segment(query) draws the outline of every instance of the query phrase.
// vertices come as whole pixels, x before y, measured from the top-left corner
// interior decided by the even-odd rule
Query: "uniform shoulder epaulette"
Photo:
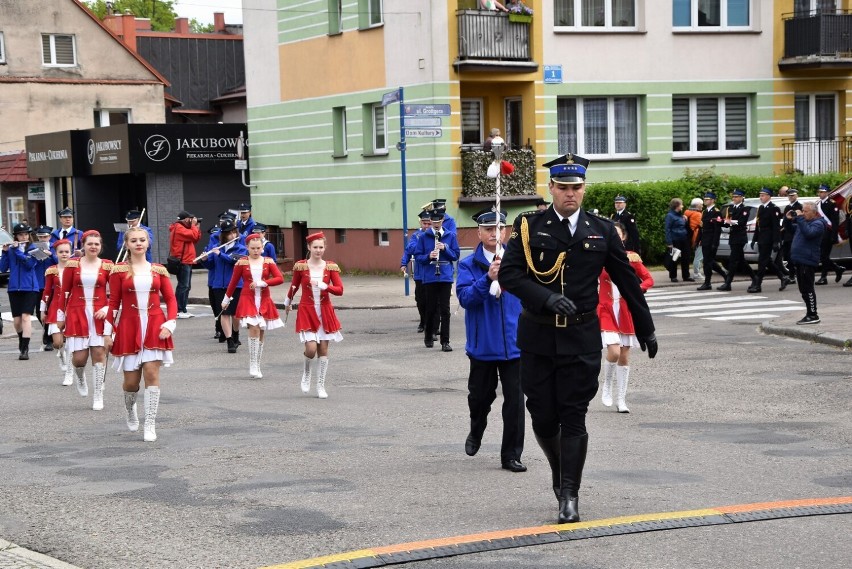
[[[303,271],[308,270],[308,266],[306,262],[304,261],[299,261],[294,264],[293,269],[295,271]]]
[[[111,270],[113,268],[114,264],[111,260],[107,259],[103,259],[102,262],[102,268]]]
[[[52,275],[58,275],[59,271],[58,266],[56,265],[52,265],[45,270],[45,276]]]
[[[249,265],[249,261],[248,257],[242,257],[237,261],[236,265],[239,266]]]
[[[327,270],[331,271],[335,271],[339,272],[340,270],[338,265],[334,262],[327,262],[326,267]]]
[[[152,272],[165,277],[169,277],[169,274],[167,270],[163,265],[157,264],[152,264]]]
[[[586,211],[586,214],[592,217],[609,222],[609,223],[614,224],[615,222],[613,220],[591,211]]]
[[[125,273],[130,271],[130,266],[126,263],[119,263],[114,265],[111,271],[111,273]]]
[[[547,210],[541,210],[535,209],[537,210],[530,210],[522,212],[517,215],[517,217],[526,217],[536,215],[541,215]]]
[[[629,262],[634,263],[641,263],[642,261],[641,256],[637,253],[632,251],[627,253],[627,255]]]
[[[79,260],[77,259],[69,259],[66,264],[66,268],[78,268],[79,266]]]
[[[268,263],[277,264],[276,261],[271,258],[267,257],[264,257],[264,264],[270,264]]]

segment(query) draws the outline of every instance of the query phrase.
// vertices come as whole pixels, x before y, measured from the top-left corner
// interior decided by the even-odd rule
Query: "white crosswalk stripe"
[[[785,299],[772,300],[765,296],[727,292],[663,290],[649,291],[645,296],[652,314],[680,318],[696,318],[719,321],[728,321],[754,319],[764,320],[777,317],[786,312],[803,310],[802,302]]]

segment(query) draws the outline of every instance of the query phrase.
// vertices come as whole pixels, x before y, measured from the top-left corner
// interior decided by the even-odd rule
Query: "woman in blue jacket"
[[[695,280],[690,273],[691,257],[690,259],[691,247],[687,225],[687,219],[683,212],[683,201],[677,197],[670,201],[670,208],[665,217],[665,237],[668,257],[667,266],[671,282],[678,282],[677,276],[678,260],[681,266],[682,276],[684,281],[694,282]],[[673,250],[677,248],[680,252],[679,259],[672,259]]]
[[[502,408],[503,434],[501,449],[502,468],[515,472],[524,472],[527,468],[520,462],[524,441],[524,399],[520,382],[520,351],[516,345],[518,320],[521,310],[520,299],[500,289],[497,278],[501,260],[497,252],[498,238],[505,226],[505,214],[485,209],[472,217],[478,224],[479,243],[473,254],[459,262],[456,292],[461,305],[465,310],[466,338],[465,350],[470,361],[468,405],[470,410],[471,426],[465,445],[466,454],[473,456],[478,452],[487,423],[487,416],[496,397],[498,378],[502,386],[504,400]]]
[[[3,253],[0,259],[0,272],[9,272],[8,293],[15,330],[19,338],[19,360],[28,360],[29,345],[32,332],[31,316],[39,300],[39,282],[36,272],[38,261],[28,252],[36,247],[30,241],[31,227],[25,223],[16,223],[13,228],[12,232],[15,242],[3,246]]]
[[[221,248],[212,248],[205,252],[206,257],[204,263],[211,273],[208,281],[212,289],[214,305],[220,307],[231,279],[235,264],[243,256],[247,255],[247,248],[238,239],[232,243]],[[240,281],[228,307],[222,310],[219,317],[223,335],[227,343],[228,353],[236,353],[239,342],[239,320],[234,317],[243,283]],[[232,219],[226,219],[220,223],[219,243],[225,244],[239,236],[236,224]]]

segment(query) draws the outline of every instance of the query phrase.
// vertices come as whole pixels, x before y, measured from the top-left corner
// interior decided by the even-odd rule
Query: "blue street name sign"
[[[404,107],[404,112],[405,116],[451,116],[450,105],[448,104],[406,104]]]
[[[563,82],[562,77],[562,65],[544,65],[544,84],[560,84]]]

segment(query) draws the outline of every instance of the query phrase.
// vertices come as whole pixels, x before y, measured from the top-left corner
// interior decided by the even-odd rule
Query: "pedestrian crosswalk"
[[[698,318],[707,320],[728,321],[756,319],[763,320],[777,317],[786,312],[804,310],[801,301],[782,299],[774,299],[756,294],[728,292],[661,289],[648,291],[646,299],[653,315],[659,315],[677,318]]]

